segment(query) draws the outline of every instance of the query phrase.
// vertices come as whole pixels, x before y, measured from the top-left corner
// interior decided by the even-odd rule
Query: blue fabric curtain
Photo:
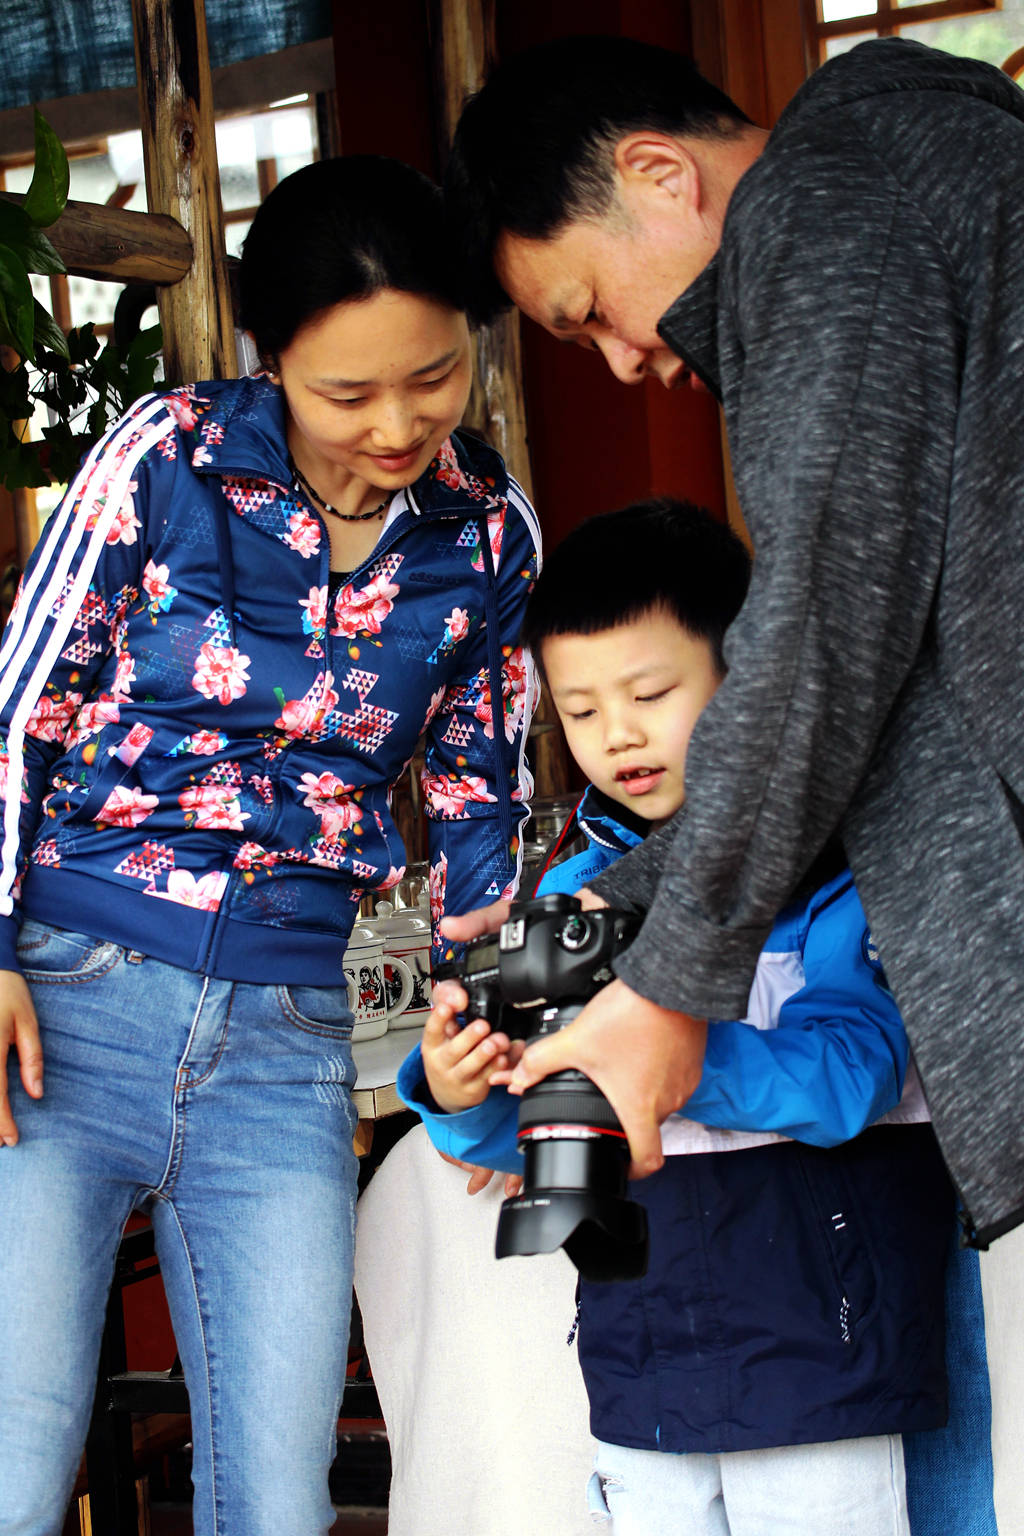
[[[136,82],[130,0],[4,0],[0,8],[0,109],[21,106],[42,100],[130,86]],[[206,0],[206,15],[212,68],[331,35],[331,0]]]

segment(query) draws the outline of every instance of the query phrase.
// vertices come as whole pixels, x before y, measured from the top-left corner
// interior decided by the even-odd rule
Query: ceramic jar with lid
[[[430,1010],[430,994],[431,926],[428,912],[421,907],[395,909],[389,901],[379,901],[376,906],[377,918],[376,923],[383,943],[385,983],[389,995],[388,1028],[395,1029],[418,1027],[424,1023]],[[409,978],[409,991],[405,992],[404,979]]]
[[[349,988],[349,1002],[355,1021],[352,1037],[353,1041],[377,1038],[387,1031],[388,1021],[381,936],[373,924],[360,920],[352,929],[343,960],[343,968]]]

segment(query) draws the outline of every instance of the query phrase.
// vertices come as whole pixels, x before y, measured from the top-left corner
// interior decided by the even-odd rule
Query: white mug
[[[349,989],[349,1004],[355,1020],[352,1036],[353,1041],[372,1039],[384,1035],[388,1026],[388,1014],[381,938],[370,924],[358,923],[353,928],[343,959],[343,969]]]

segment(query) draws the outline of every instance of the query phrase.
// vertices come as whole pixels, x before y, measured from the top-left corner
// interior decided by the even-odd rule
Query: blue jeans
[[[169,1308],[189,1390],[193,1432],[196,1536],[308,1536],[329,1531],[333,1518],[327,1487],[347,1358],[356,1175],[350,1016],[346,989],[243,984],[206,978],[86,936],[26,921],[18,950],[40,1018],[44,1053],[45,1097],[31,1101],[8,1070],[20,1142],[0,1151],[0,1532],[5,1536],[51,1536],[60,1530],[88,1426],[105,1306],[120,1234],[129,1212],[142,1207],[151,1214]]]
[[[589,1491],[590,1510],[598,1524],[620,1536],[911,1536],[906,1507],[901,1437],[885,1435],[834,1442],[713,1454],[671,1454],[598,1443]]]

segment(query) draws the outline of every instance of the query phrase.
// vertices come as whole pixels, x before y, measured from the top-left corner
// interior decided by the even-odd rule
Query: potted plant
[[[32,292],[30,274],[53,275],[67,270],[45,231],[58,221],[66,205],[69,183],[68,159],[63,146],[43,117],[35,112],[35,159],[32,179],[23,203],[0,196],[0,346],[6,349],[0,369],[0,484],[10,489],[66,482],[74,473],[83,454],[130,402],[152,388],[159,368],[160,326],[139,333],[123,351],[111,341],[102,347],[91,323],[71,330],[67,337]],[[29,441],[27,424],[40,401],[48,408],[49,421],[39,440]]]

